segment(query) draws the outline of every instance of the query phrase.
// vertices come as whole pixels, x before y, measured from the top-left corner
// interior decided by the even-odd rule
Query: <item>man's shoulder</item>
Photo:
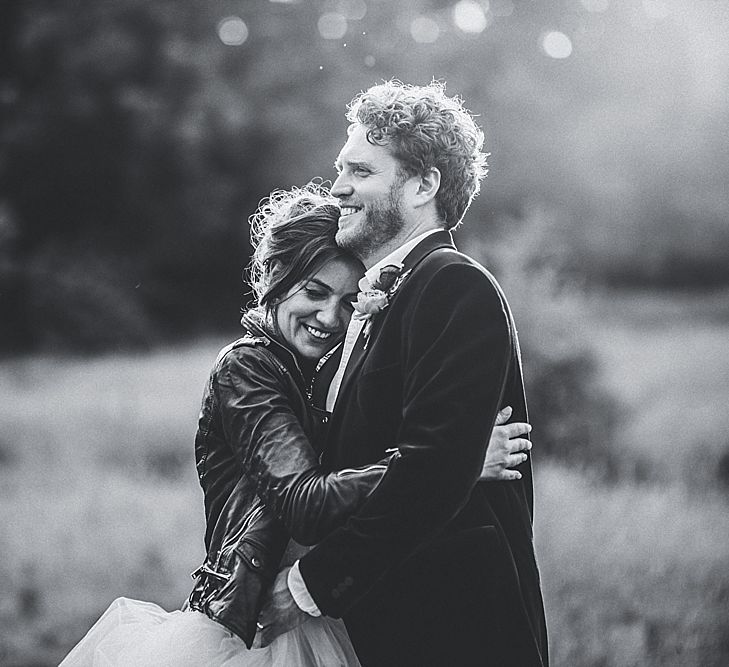
[[[423,258],[419,265],[414,268],[413,277],[424,283],[429,283],[434,280],[445,285],[463,280],[477,288],[487,289],[503,296],[503,291],[494,275],[477,260],[453,247],[446,247],[434,250]]]

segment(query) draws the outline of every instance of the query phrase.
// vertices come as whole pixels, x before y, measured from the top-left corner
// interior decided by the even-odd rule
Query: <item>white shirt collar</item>
[[[439,231],[443,231],[441,227],[427,231],[408,241],[378,262],[365,272],[364,278],[360,280],[359,288],[362,292],[370,288],[379,278],[381,269],[388,265],[400,265],[413,248],[428,236]]]

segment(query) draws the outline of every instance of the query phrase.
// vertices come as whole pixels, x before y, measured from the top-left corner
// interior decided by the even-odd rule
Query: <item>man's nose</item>
[[[344,173],[343,172],[338,175],[331,188],[330,192],[332,196],[339,198],[347,197],[351,195],[353,191],[352,187]]]

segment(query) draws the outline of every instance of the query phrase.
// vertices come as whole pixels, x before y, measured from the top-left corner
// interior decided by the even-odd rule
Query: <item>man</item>
[[[349,136],[336,161],[339,175],[331,189],[342,208],[337,241],[361,259],[367,269],[357,317],[352,320],[338,370],[328,394],[328,409],[335,402],[323,460],[330,469],[364,465],[397,451],[385,475],[360,512],[313,549],[276,581],[273,607],[266,611],[266,623],[292,624],[303,613],[343,617],[362,665],[489,665],[529,667],[547,664],[547,642],[539,577],[532,544],[532,474],[529,460],[518,467],[522,479],[509,482],[476,483],[499,406],[512,405],[514,419],[527,421],[518,342],[508,305],[496,281],[485,269],[456,250],[449,231],[460,222],[486,173],[482,134],[459,100],[447,97],[440,83],[418,88],[389,81],[355,97],[348,110]]]

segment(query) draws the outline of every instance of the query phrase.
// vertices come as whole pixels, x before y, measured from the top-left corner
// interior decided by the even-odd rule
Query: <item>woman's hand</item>
[[[526,461],[528,457],[527,453],[533,445],[526,437],[520,437],[529,433],[532,428],[530,424],[521,422],[506,424],[512,413],[512,408],[508,405],[498,413],[488,446],[483,468],[479,480],[483,481],[507,481],[521,479],[521,473],[511,469]]]

